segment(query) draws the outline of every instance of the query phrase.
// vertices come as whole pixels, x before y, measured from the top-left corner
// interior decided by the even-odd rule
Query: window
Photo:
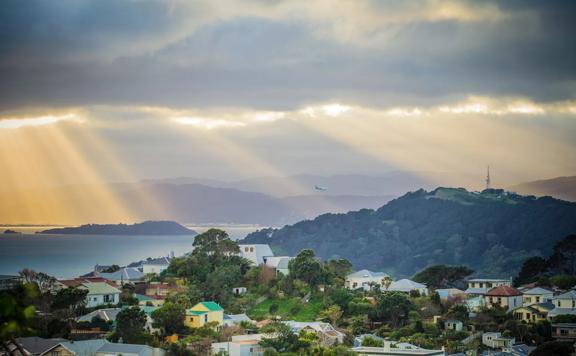
[[[576,301],[574,300],[572,300],[572,308],[576,308]]]
[[[254,252],[254,248],[252,247],[250,247],[250,252]]]
[[[208,322],[208,314],[205,314],[204,317],[204,321],[205,323]]]
[[[246,246],[244,250],[246,251],[244,252],[246,252],[250,251],[249,250],[248,246],[247,248]]]
[[[536,298],[536,302],[539,303],[540,301],[540,297],[538,296],[534,297]]]
[[[497,297],[499,298],[497,300],[498,304],[502,304],[502,300],[501,297]]]

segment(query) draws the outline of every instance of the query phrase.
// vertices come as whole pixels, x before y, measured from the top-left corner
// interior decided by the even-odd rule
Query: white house
[[[247,292],[247,288],[245,287],[234,287],[232,290],[235,296],[236,294],[237,296],[245,294]]]
[[[145,275],[143,272],[136,268],[132,267],[125,267],[115,272],[109,273],[99,273],[98,276],[114,282],[118,285],[122,285],[128,283],[132,283],[139,282]]]
[[[114,343],[106,343],[96,351],[96,356],[161,356],[165,355],[165,351],[159,348],[153,348],[147,345],[132,344]]]
[[[117,305],[120,300],[120,295],[121,291],[117,288],[113,287],[107,283],[101,282],[96,282],[92,283],[85,283],[81,284],[78,288],[88,290],[88,293],[86,297],[86,307],[90,308],[108,304]]]
[[[224,314],[223,321],[223,325],[228,327],[236,325],[240,325],[242,322],[246,322],[252,324],[255,322],[247,316],[247,315],[243,313],[241,314]]]
[[[507,285],[501,285],[501,286],[493,288],[486,293],[485,297],[485,302],[486,306],[490,307],[499,306],[505,308],[509,312],[523,305],[522,293],[516,289],[511,287]]]
[[[364,269],[350,274],[346,277],[345,284],[345,288],[352,290],[355,290],[361,288],[365,290],[369,290],[371,284],[377,285],[382,288],[383,284],[383,280],[390,277],[389,275],[383,272],[374,272]]]
[[[501,286],[505,285],[512,286],[512,279],[497,279],[481,278],[472,279],[468,280],[468,288],[465,292],[466,294],[479,295],[485,295],[490,289]]]
[[[500,332],[487,332],[482,334],[482,341],[483,345],[487,346],[494,349],[510,349],[515,342],[515,338],[509,337],[503,337]]]
[[[241,256],[249,260],[256,265],[260,265],[260,264],[264,263],[264,257],[274,256],[272,251],[268,244],[239,244],[240,252],[240,256]]]
[[[523,297],[523,306],[529,306],[535,304],[550,302],[552,301],[554,295],[553,291],[544,288],[538,287],[533,288],[522,291]]]
[[[158,258],[145,261],[142,265],[142,272],[145,274],[159,274],[166,270],[168,268],[171,259],[167,257],[160,257],[162,258]]]
[[[386,340],[385,339],[383,347],[365,347],[367,346],[354,347],[349,350],[361,356],[375,355],[392,356],[411,356],[415,355],[424,356],[445,356],[446,354],[445,350],[434,350],[424,349],[408,343],[397,343]]]
[[[290,260],[291,260],[295,257],[285,256],[266,256],[268,257],[264,257],[264,261],[265,265],[274,269],[277,275],[279,274],[288,275],[289,273],[288,265]]]
[[[409,293],[412,291],[418,291],[422,295],[428,295],[428,289],[426,285],[407,279],[402,279],[397,281],[393,281],[390,285],[385,291],[394,292],[400,292]]]
[[[330,323],[320,322],[306,322],[288,321],[283,322],[290,327],[295,334],[299,334],[302,330],[315,333],[317,335],[322,346],[329,347],[337,343],[342,344],[344,340],[345,335],[341,332],[335,329]]]
[[[462,331],[464,326],[462,321],[456,320],[446,320],[444,324],[444,328],[445,330],[456,331]]]
[[[264,348],[259,345],[259,343],[265,335],[261,334],[250,334],[246,335],[235,335],[231,337],[231,341],[212,343],[212,349],[211,353],[214,355],[219,354],[224,354],[230,356],[263,356],[265,351]]]
[[[559,315],[576,315],[576,291],[572,290],[567,292],[554,297],[553,296],[552,303],[554,304],[555,308],[548,313],[548,318],[552,318]]]

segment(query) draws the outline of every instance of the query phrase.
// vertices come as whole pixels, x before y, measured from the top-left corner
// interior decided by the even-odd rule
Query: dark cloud
[[[292,16],[227,16],[209,21],[201,15],[208,10],[202,4],[175,10],[168,1],[122,1],[112,0],[51,2],[10,0],[3,3],[0,18],[0,109],[36,106],[78,106],[100,104],[122,104],[180,106],[247,106],[282,110],[320,101],[339,100],[370,105],[420,105],[473,94],[491,96],[525,96],[535,100],[560,100],[573,98],[576,90],[576,22],[574,18],[576,4],[568,1],[508,1],[495,3],[503,13],[503,18],[483,21],[421,20],[407,21],[395,27],[392,35],[381,43],[364,44],[316,34],[319,24],[312,18],[296,18]],[[394,5],[373,11],[394,11]],[[388,31],[383,23],[381,31]]]

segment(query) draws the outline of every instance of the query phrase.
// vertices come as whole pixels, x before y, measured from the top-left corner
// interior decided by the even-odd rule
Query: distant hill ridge
[[[312,248],[322,258],[343,257],[350,259],[356,269],[382,270],[400,276],[409,276],[426,267],[435,264],[465,264],[476,270],[478,275],[497,277],[509,277],[515,275],[526,258],[536,255],[547,256],[557,241],[576,231],[576,204],[548,197],[541,198],[529,197],[494,189],[477,192],[470,192],[462,188],[438,188],[432,191],[418,190],[391,201],[377,210],[365,209],[344,214],[327,214],[278,229],[264,229],[248,235],[244,241],[251,243],[269,243],[277,252],[294,255],[304,248]]]
[[[522,194],[528,195],[545,196],[551,196],[560,199],[576,202],[576,176],[570,176],[566,177],[560,177],[523,183],[510,187],[509,190]]]
[[[95,235],[196,235],[196,232],[172,221],[147,221],[130,225],[124,224],[105,224],[101,225],[97,224],[92,224],[82,225],[78,227],[69,227],[49,229],[38,232],[40,234],[72,234]]]

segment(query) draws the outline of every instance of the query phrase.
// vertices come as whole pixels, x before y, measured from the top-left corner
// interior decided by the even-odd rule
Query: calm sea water
[[[7,228],[23,232],[23,234],[14,235],[8,234],[0,235],[0,274],[15,274],[23,268],[29,268],[61,278],[73,277],[90,272],[95,264],[115,264],[124,265],[150,257],[166,256],[172,251],[178,256],[190,251],[193,243],[193,236],[111,236],[89,235],[55,235],[33,234],[34,231],[41,230],[46,227],[1,227],[0,232]],[[260,228],[256,226],[225,226],[220,228],[226,230],[233,239],[243,238],[246,234]],[[211,227],[205,226],[187,226],[200,233]]]

